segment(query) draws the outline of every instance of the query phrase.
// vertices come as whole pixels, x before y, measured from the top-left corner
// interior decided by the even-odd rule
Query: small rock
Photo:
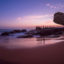
[[[32,35],[25,35],[21,36],[16,37],[18,38],[32,38],[34,36]]]
[[[9,32],[4,32],[0,35],[3,36],[9,36]]]

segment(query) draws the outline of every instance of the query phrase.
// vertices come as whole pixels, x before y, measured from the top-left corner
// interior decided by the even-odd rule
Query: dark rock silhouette
[[[64,25],[64,13],[60,12],[58,12],[54,14],[54,22],[58,24]]]
[[[48,30],[44,29],[46,30],[42,31],[44,30],[40,31],[39,35],[43,37],[44,36],[55,35],[61,35],[62,33],[63,32],[56,29],[52,29]]]
[[[54,35],[54,37],[59,37],[63,34],[64,28],[52,28],[54,29],[50,28],[51,29],[47,28],[49,29],[44,28],[44,30],[42,29],[38,31],[36,29],[36,33],[35,31],[34,33],[35,30],[31,31],[29,31],[23,35],[18,36],[17,38],[31,38],[38,35],[40,37],[46,37],[52,35]]]
[[[16,37],[18,38],[32,38],[34,36],[32,35],[25,35],[21,36]]]
[[[21,30],[14,30],[10,32],[10,34],[19,33],[23,32],[27,32],[27,30],[25,29]]]
[[[43,29],[40,27],[36,27],[37,32],[38,31]]]
[[[15,30],[8,32],[4,32],[0,35],[3,36],[10,36],[8,35],[18,33],[27,32],[27,30],[25,29],[22,30]]]
[[[0,35],[2,36],[9,36],[9,32],[5,32]]]

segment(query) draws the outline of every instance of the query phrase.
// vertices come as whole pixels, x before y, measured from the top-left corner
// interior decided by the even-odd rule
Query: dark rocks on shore
[[[34,36],[41,36],[39,37],[47,36],[54,35],[58,36],[56,35],[62,36],[60,35],[64,34],[64,28],[42,28],[36,27],[38,28],[34,30],[30,30],[28,31],[24,29],[22,30],[15,30],[8,32],[4,32],[0,35],[3,36],[7,36],[18,33],[24,33],[24,35],[21,35],[16,38],[30,38]]]
[[[55,35],[57,37],[61,36],[63,34],[64,30],[64,28],[57,28],[51,29],[53,28],[47,29],[44,28],[44,30],[42,29],[35,30],[31,30],[25,33],[25,35],[17,37],[20,38],[28,38],[32,37],[36,35],[37,37],[37,35],[41,37],[50,36],[51,35]]]
[[[39,31],[43,29],[40,27],[36,27],[36,31]]]
[[[3,36],[10,36],[8,35],[18,33],[27,32],[27,30],[25,29],[22,30],[15,30],[8,32],[4,32],[0,35]]]
[[[58,24],[64,25],[64,13],[60,12],[58,12],[54,14],[54,22]]]
[[[28,32],[26,31],[28,30],[25,29],[21,30],[21,32]]]
[[[37,35],[37,31],[35,30],[31,30],[25,33],[28,35],[31,35],[29,34],[33,35]]]
[[[27,32],[27,30],[25,29],[21,30],[14,30],[8,33],[12,34],[16,33]]]
[[[59,35],[59,36],[63,34],[64,32],[64,28],[57,28],[51,29],[53,28],[48,29],[50,28],[46,29],[44,27],[44,31],[43,28],[39,28],[38,26],[37,30],[35,29],[36,30],[32,30],[28,31],[24,29],[22,30],[14,30],[10,32],[4,32],[0,35],[3,36],[8,36],[12,34],[21,33],[26,32],[24,34],[26,35],[18,36],[18,38],[30,38],[36,35],[37,36],[43,37],[44,36],[57,35],[55,36]]]
[[[21,36],[16,37],[19,38],[32,38],[34,36],[32,35],[26,35],[28,34]]]
[[[58,28],[56,29],[46,29],[42,30],[36,34],[39,34],[37,35],[43,36],[54,35],[59,35],[63,33],[62,30],[63,29]]]
[[[0,35],[3,36],[9,36],[9,32],[4,32]]]
[[[20,33],[20,30],[14,30],[8,33],[11,33],[9,34]]]

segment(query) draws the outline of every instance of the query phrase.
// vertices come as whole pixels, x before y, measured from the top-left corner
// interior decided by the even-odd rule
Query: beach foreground
[[[22,49],[10,49],[2,48],[1,46],[0,51],[0,64],[64,64],[64,41],[58,43],[51,45],[50,45],[39,47],[32,48]]]

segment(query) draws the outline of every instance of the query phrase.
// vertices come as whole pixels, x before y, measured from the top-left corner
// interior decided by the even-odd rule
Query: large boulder
[[[64,13],[60,12],[58,12],[54,14],[54,22],[61,25],[64,25]]]

